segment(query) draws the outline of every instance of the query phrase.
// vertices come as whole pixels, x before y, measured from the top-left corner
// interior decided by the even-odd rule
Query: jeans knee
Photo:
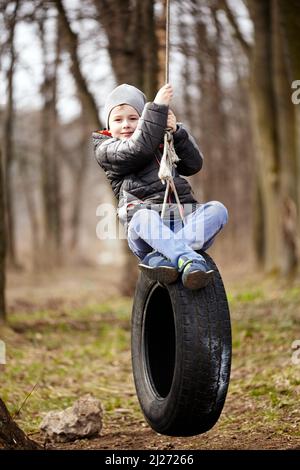
[[[228,211],[226,207],[221,202],[217,201],[212,201],[209,203],[213,208],[214,212],[218,220],[221,227],[222,227],[227,223],[228,219]]]
[[[131,227],[134,227],[136,232],[139,233],[140,229],[141,226],[146,227],[151,227],[152,221],[158,217],[159,219],[159,217],[158,213],[152,210],[148,209],[141,209],[134,213],[130,223]]]

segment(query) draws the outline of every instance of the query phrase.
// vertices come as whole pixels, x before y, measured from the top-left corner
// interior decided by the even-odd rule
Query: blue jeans
[[[192,213],[184,218],[184,226],[179,218],[169,221],[162,220],[158,212],[150,209],[139,209],[133,216],[128,226],[128,243],[130,248],[139,259],[143,259],[151,250],[156,250],[169,259],[176,267],[178,264],[178,260],[180,256],[184,255],[193,260],[204,258],[193,250],[206,250],[213,242],[215,237],[227,222],[228,218],[228,212],[225,206],[221,203],[217,201],[212,201],[205,204],[197,205],[197,209]]]

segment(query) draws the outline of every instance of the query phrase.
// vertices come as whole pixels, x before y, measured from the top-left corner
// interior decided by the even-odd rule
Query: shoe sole
[[[195,271],[191,273],[186,276],[183,283],[184,287],[189,288],[187,289],[195,290],[200,289],[205,287],[212,281],[214,272],[215,271],[211,270],[206,272],[202,271],[198,270],[200,271]]]
[[[178,272],[175,268],[169,267],[150,267],[146,265],[140,264],[139,265],[139,269],[149,277],[150,279],[166,285],[176,282],[178,278],[179,273]]]

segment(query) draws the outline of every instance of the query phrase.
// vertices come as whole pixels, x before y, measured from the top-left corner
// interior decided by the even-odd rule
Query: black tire
[[[180,279],[174,284],[163,286],[149,279],[141,272],[137,284],[132,315],[132,338],[131,342],[133,374],[138,398],[145,417],[152,428],[161,434],[173,436],[190,436],[203,433],[212,428],[217,421],[223,408],[229,383],[231,360],[231,330],[229,310],[225,291],[220,274],[214,262],[206,253],[200,252],[206,259],[210,267],[215,270],[213,282],[203,289],[192,291],[183,287]]]

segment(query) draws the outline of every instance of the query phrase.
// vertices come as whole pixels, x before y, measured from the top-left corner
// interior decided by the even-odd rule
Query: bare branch
[[[232,27],[234,31],[235,36],[238,40],[248,58],[249,57],[251,52],[251,46],[246,40],[240,30],[240,28],[236,19],[226,0],[220,0],[220,5],[226,14],[228,20]]]
[[[94,98],[88,88],[87,83],[81,71],[78,56],[78,39],[77,34],[72,31],[65,9],[61,0],[56,0],[55,5],[58,11],[64,35],[64,39],[66,47],[70,55],[72,64],[71,69],[73,75],[77,86],[80,99],[83,107],[87,112],[88,115],[93,122],[95,127],[100,128],[101,124],[99,119],[97,107]]]

